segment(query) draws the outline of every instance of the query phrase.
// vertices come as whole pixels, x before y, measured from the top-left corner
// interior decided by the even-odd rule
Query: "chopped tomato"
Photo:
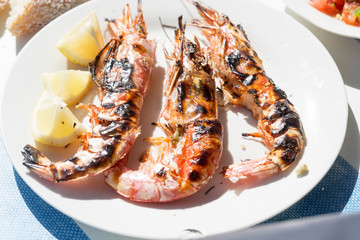
[[[344,1],[346,0],[310,0],[310,5],[322,12],[327,14],[331,16],[335,16],[336,14],[340,13],[343,6],[344,6]]]
[[[360,7],[360,1],[356,1],[352,0],[354,1],[346,1],[342,12],[343,21],[347,24],[351,25],[360,26],[360,18],[354,15],[354,11],[358,8]]]
[[[331,2],[335,3],[337,9],[341,10],[343,8],[345,1],[346,0],[334,0]]]

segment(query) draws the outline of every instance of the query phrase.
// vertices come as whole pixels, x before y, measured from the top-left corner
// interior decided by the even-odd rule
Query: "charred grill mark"
[[[297,151],[299,150],[298,142],[297,139],[287,136],[289,135],[284,135],[280,137],[279,137],[274,144],[274,149],[293,149]]]
[[[99,131],[101,135],[108,135],[115,132],[117,129],[117,128],[121,126],[121,123],[111,122],[108,126],[104,128]]]
[[[294,150],[290,149],[285,150],[280,156],[281,160],[285,163],[284,164],[288,165],[293,162],[296,158],[297,154]]]
[[[248,90],[248,92],[249,94],[256,95],[258,91],[255,89],[252,89]]]
[[[181,114],[182,112],[183,114],[183,105],[182,103],[186,96],[186,89],[187,87],[185,83],[184,82],[180,82],[178,85],[177,89],[178,95],[178,105],[177,107]]]
[[[292,127],[297,129],[301,131],[301,127],[300,120],[298,114],[292,111],[290,112],[281,117],[281,124],[277,128],[272,130],[271,134],[274,136],[278,136],[284,133],[290,128]]]
[[[212,93],[212,91],[210,87],[202,81],[198,82],[200,83],[194,85],[193,87],[194,91],[197,95],[201,95],[205,101],[213,101],[214,97]]]
[[[249,89],[248,92],[249,94],[253,95],[254,99],[254,101],[259,107],[261,104],[259,100],[258,91],[255,89]]]
[[[121,132],[119,133],[127,132],[131,129],[135,127],[134,124],[134,122],[126,120],[124,120],[120,122],[118,129]],[[121,138],[121,135],[115,135],[114,137],[118,136],[119,137]]]
[[[96,169],[101,166],[102,166],[103,162],[111,160],[112,157],[115,151],[114,143],[113,142],[118,140],[114,138],[113,138],[113,141],[112,141],[108,144],[102,147],[104,148],[99,152],[97,156],[90,161],[89,166],[90,167]]]
[[[238,99],[242,96],[241,95],[234,92],[231,93],[231,94],[234,99]]]
[[[261,66],[258,66],[256,62],[249,52],[247,51],[249,50],[243,50],[240,57],[246,61],[247,61],[247,65],[255,68],[258,70],[262,70]],[[256,54],[255,52],[252,53]],[[250,50],[250,47],[249,48]]]
[[[74,164],[74,168],[73,169],[69,168],[61,168],[60,172],[55,170],[57,169],[52,169],[55,174],[56,178],[56,181],[60,182],[61,181],[65,181],[76,178],[80,176],[85,176],[90,168],[95,169],[99,168],[99,167],[103,166],[103,162],[110,161],[115,151],[114,142],[118,140],[114,137],[113,140],[108,144],[103,146],[102,150],[99,152],[97,156],[84,164],[82,162],[80,158],[76,157],[76,156],[68,160]]]
[[[258,78],[255,74],[251,75],[250,75],[246,73],[240,72],[237,70],[237,66],[240,65],[240,62],[242,59],[247,62],[245,64],[249,67],[253,67],[261,72],[262,70],[261,66],[258,66],[256,62],[253,57],[252,57],[248,51],[245,50],[241,52],[237,51],[236,51],[228,55],[225,59],[228,65],[233,73],[238,76],[245,86],[250,85]]]
[[[206,65],[202,65],[203,70],[207,73],[207,74],[212,75],[212,71],[211,67],[207,64]]]
[[[252,85],[255,80],[257,79],[257,75],[256,74],[250,75],[248,77],[247,76],[243,82],[243,85],[248,86],[248,85]]]
[[[163,177],[167,174],[166,173],[165,167],[162,167],[157,173],[156,171],[156,175],[159,177]]]
[[[111,18],[105,18],[105,21],[114,23],[117,21],[115,19]]]
[[[275,85],[274,81],[272,80],[273,79],[268,76],[263,72],[260,73],[260,74],[268,79],[271,84]]]
[[[191,162],[193,165],[206,166],[208,161],[208,159],[211,153],[208,149],[204,149],[203,151],[202,149],[200,156],[197,157],[191,160]]]
[[[285,115],[290,112],[292,112],[291,108],[289,107],[287,99],[283,101],[278,101],[274,103],[274,110],[270,112],[269,116],[268,117],[269,120],[272,121],[280,117]]]
[[[189,173],[189,180],[191,181],[195,181],[200,179],[201,177],[200,173],[199,172],[195,170],[191,170]]]
[[[88,168],[88,165],[86,165],[76,164],[74,167],[75,173],[76,171],[78,175],[81,175],[81,173],[86,173]]]
[[[247,36],[243,28],[239,23],[237,26],[240,31],[244,34],[244,38],[245,37],[247,41],[245,43],[245,44],[249,45],[248,41],[247,43],[248,40],[249,41]],[[249,47],[250,49],[250,46]]]
[[[105,108],[105,109],[109,109],[115,106],[115,104],[111,98],[111,97],[113,93],[111,92],[106,92],[102,100],[101,106]]]
[[[108,102],[106,103],[102,103],[102,107],[106,108],[104,109],[109,109],[115,106],[116,105],[112,102]]]
[[[279,98],[280,99],[286,99],[287,97],[286,93],[282,90],[276,86],[274,86],[273,90],[275,93]]]
[[[194,125],[194,132],[192,136],[192,141],[194,142],[198,140],[203,136],[207,134],[210,135],[217,135],[222,136],[222,127],[221,123],[217,120],[198,120],[193,123]]]
[[[196,44],[195,44],[191,42],[190,42],[188,43],[187,44],[185,50],[186,50],[185,53],[190,59],[194,59],[195,58],[195,54],[198,52]]]
[[[74,165],[75,163],[76,165],[79,160],[79,158],[75,156],[71,158],[67,161],[74,163]]]
[[[115,152],[115,148],[114,146],[109,144],[110,145],[105,145],[105,146],[101,152],[100,153],[99,159],[100,158],[110,158],[113,154]]]
[[[127,58],[124,58],[119,61],[112,57],[106,62],[105,67],[105,73],[103,81],[101,85],[104,88],[108,91],[115,92],[122,92],[131,89],[135,88],[135,86],[131,78],[131,77],[133,70],[133,66],[129,61]]]
[[[129,101],[117,107],[116,106],[115,113],[124,119],[128,119],[136,114],[135,113],[135,112],[131,109],[135,107],[135,106],[133,102],[129,100]]]
[[[197,105],[195,108],[195,112],[201,114],[206,114],[208,112],[206,108],[200,105]]]
[[[129,131],[132,127],[132,123],[131,121],[123,120],[125,121],[117,122],[112,122],[107,126],[103,128],[99,131],[101,135],[112,135],[110,134],[116,135],[120,133]],[[119,135],[120,137],[122,136],[120,135]]]
[[[296,157],[298,152],[300,151],[300,147],[298,144],[298,140],[294,137],[289,136],[285,134],[277,139],[274,145],[273,152],[277,152],[280,151],[280,158],[285,165],[288,165],[294,161]]]
[[[72,171],[69,170],[71,169],[63,168],[61,169],[55,173],[57,183],[58,182],[64,181],[72,179]]]
[[[239,72],[236,67],[240,64],[241,55],[240,52],[236,51],[228,55],[225,59],[232,72],[240,78],[243,79],[247,78],[249,76],[248,74]]]
[[[212,101],[213,99],[213,97],[212,92],[208,86],[204,84],[202,88],[202,90],[203,96],[206,101]]]

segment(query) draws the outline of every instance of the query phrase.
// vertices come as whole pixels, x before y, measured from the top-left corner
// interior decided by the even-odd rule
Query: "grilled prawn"
[[[129,6],[124,7],[122,19],[109,20],[108,29],[114,36],[101,51],[90,66],[94,81],[98,85],[100,104],[97,106],[93,104],[78,106],[89,112],[92,129],[82,136],[83,140],[82,146],[72,158],[56,162],[52,162],[38,150],[30,145],[26,145],[23,150],[24,160],[23,164],[36,174],[48,180],[57,182],[77,179],[98,174],[102,172],[115,164],[127,154],[134,143],[140,131],[139,126],[139,115],[143,104],[143,100],[150,86],[152,70],[155,63],[155,52],[156,46],[154,41],[146,39],[147,34],[142,12],[140,7],[134,20],[132,19]]]
[[[303,147],[304,137],[304,132],[300,118],[294,107],[287,98],[287,96],[284,91],[277,87],[270,77],[267,76],[262,65],[262,61],[252,47],[243,29],[240,25],[236,26],[231,22],[227,16],[221,14],[210,8],[208,8],[196,1],[192,1],[202,18],[202,20],[196,19],[192,20],[190,24],[194,26],[199,27],[209,42],[209,46],[206,51],[209,62],[214,72],[215,76],[220,82],[226,102],[236,105],[240,105],[244,106],[252,111],[253,115],[258,121],[258,132],[252,133],[246,133],[242,136],[256,137],[261,138],[270,150],[268,154],[263,158],[256,160],[251,160],[233,164],[224,169],[225,177],[234,182],[249,176],[262,177],[270,175],[280,171],[284,171],[297,157]]]
[[[141,163],[138,170],[129,170],[122,161],[106,172],[106,183],[113,188],[120,194],[132,200],[146,202],[168,202],[186,197],[196,192],[207,183],[214,173],[218,165],[222,150],[222,139],[223,131],[221,123],[217,120],[217,102],[215,90],[215,84],[206,61],[200,51],[200,46],[195,38],[195,44],[184,37],[185,27],[179,17],[179,27],[176,32],[175,41],[175,48],[171,56],[165,52],[168,63],[168,67],[166,76],[165,95],[167,102],[161,114],[158,125],[167,133],[168,137],[158,137],[146,138],[151,145],[142,156]]]

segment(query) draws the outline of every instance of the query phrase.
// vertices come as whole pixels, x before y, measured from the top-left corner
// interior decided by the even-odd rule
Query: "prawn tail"
[[[246,179],[250,177],[260,178],[264,178],[268,176],[270,176],[280,171],[280,169],[279,165],[266,158],[267,157],[255,160],[247,160],[237,163],[228,166],[224,168],[223,172],[224,176],[234,183],[238,182],[241,178],[241,180]]]
[[[36,174],[46,179],[51,181],[55,181],[55,176],[52,170],[51,171],[52,162],[38,150],[34,147],[28,144],[23,148],[22,154],[24,158],[23,160],[23,164]]]

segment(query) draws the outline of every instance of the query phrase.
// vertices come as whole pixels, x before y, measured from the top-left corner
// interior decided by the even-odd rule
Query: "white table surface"
[[[340,36],[329,33],[313,25],[286,8],[281,0],[261,0],[266,4],[272,7],[283,11],[293,17],[307,27],[322,43],[326,47],[336,63],[343,78],[348,99],[349,108],[348,125],[347,131],[344,143],[342,148],[340,154],[347,162],[357,170],[359,170],[360,162],[360,138],[359,134],[360,122],[360,46],[358,40],[353,39]],[[9,12],[9,7],[0,11],[0,84],[1,94],[8,74],[20,50],[33,35],[31,34],[17,38],[11,35],[5,28],[5,22]],[[92,239],[131,239],[101,231],[81,223],[78,223],[82,230]],[[249,239],[248,233],[243,235],[239,234],[238,237],[245,236]],[[236,239],[233,236],[226,239]],[[359,223],[359,218],[356,219]],[[259,237],[263,236],[260,233]]]

